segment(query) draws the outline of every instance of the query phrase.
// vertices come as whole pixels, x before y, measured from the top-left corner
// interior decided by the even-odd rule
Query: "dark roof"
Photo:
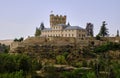
[[[50,28],[45,28],[41,31],[49,31],[53,29]]]
[[[59,24],[56,26],[68,26],[64,24],[63,24]]]
[[[64,29],[67,30],[78,30],[76,29],[80,30],[78,29],[84,29],[78,26],[68,26]]]
[[[84,28],[77,26],[70,26],[63,24],[59,24],[56,26],[64,26],[65,27],[64,30],[84,30]],[[45,28],[41,31],[49,31],[53,29],[50,28]]]
[[[66,27],[65,30],[70,29],[85,29],[78,26],[71,26],[63,24],[59,24],[56,26],[65,26]]]

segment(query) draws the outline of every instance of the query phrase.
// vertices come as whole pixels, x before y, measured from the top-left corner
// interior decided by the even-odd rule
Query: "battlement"
[[[58,24],[66,24],[66,15],[62,16],[63,15],[57,15],[51,14],[50,17],[50,27],[51,27]]]

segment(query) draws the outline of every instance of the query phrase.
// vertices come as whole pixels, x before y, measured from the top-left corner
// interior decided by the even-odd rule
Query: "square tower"
[[[51,27],[59,24],[66,24],[66,16],[64,15],[65,16],[59,15],[61,16],[56,15],[56,16],[53,14],[51,14],[50,17],[50,27],[53,28]]]

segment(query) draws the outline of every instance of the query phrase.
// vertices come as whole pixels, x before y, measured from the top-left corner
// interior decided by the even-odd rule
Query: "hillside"
[[[12,39],[8,39],[6,40],[0,40],[1,45],[2,44],[9,45],[14,41]]]
[[[13,42],[11,45],[11,49],[10,53],[15,54],[21,54],[25,55],[26,54],[31,57],[30,58],[34,60],[35,59],[40,66],[41,64],[41,69],[36,69],[36,76],[43,78],[50,78],[48,77],[55,78],[97,78],[99,75],[99,78],[107,78],[107,76],[112,76],[109,78],[115,78],[120,77],[119,75],[120,71],[119,72],[120,66],[120,60],[119,62],[120,56],[120,45],[119,40],[120,38],[117,39],[117,43],[115,38],[110,39],[112,40],[105,38],[100,39],[102,40],[97,40],[90,38],[91,39],[81,40],[77,40],[74,38],[64,38],[54,37],[56,38],[51,37],[47,38],[43,37],[30,37],[32,38],[27,38],[27,39],[21,42]],[[86,77],[89,76],[91,77]]]

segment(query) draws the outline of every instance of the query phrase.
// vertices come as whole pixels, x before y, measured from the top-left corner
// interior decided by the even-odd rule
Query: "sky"
[[[79,26],[85,28],[86,28],[86,23],[88,23],[89,22],[94,24],[94,33],[95,35],[99,33],[100,28],[102,24],[102,21],[106,21],[108,30],[109,30],[109,34],[112,36],[116,35],[118,29],[120,32],[120,0],[0,0],[0,40],[7,39],[13,39],[22,37],[26,38],[29,36],[34,36],[35,31],[36,27],[39,27],[42,21],[44,23],[45,27],[50,27],[49,18],[50,13],[51,15],[51,11],[53,11],[53,14],[57,15],[66,15],[67,17],[67,22],[68,22],[73,26]]]

